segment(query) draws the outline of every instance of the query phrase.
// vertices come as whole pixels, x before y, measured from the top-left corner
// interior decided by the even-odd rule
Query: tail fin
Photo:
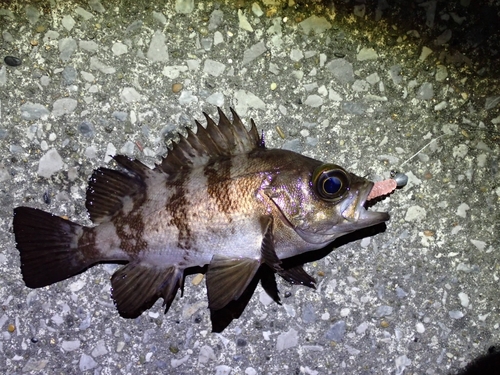
[[[78,247],[78,241],[86,229],[77,224],[41,210],[25,207],[16,207],[14,211],[13,225],[15,237],[21,260],[21,270],[26,286],[33,288],[40,288],[64,280],[81,272],[96,262],[86,257]]]

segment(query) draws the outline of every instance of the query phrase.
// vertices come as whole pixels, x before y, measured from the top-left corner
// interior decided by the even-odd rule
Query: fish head
[[[336,164],[323,164],[315,163],[311,160],[306,167],[299,171],[295,169],[294,173],[280,173],[274,181],[267,194],[278,209],[281,220],[287,225],[293,228],[298,235],[307,243],[323,246],[341,236],[357,230],[378,224],[389,220],[389,214],[385,212],[370,211],[364,206],[375,183],[351,173]]]

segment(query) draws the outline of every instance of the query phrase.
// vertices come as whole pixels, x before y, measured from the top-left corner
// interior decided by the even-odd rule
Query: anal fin
[[[292,284],[298,284],[306,286],[315,289],[316,280],[305,271],[301,265],[294,267],[277,271],[279,275]]]
[[[113,274],[111,279],[112,289],[112,297],[121,316],[127,318],[135,318],[154,304],[158,298],[163,297],[166,314],[179,288],[182,284],[183,276],[183,270],[173,266],[167,268],[154,266],[138,262],[133,262],[126,265]]]
[[[259,261],[255,259],[245,258],[231,258],[220,256],[214,256],[211,262],[208,266],[206,277],[207,291],[209,302],[209,306],[210,310],[218,310],[223,308],[230,302],[239,298],[243,293],[254,277],[260,265]]]

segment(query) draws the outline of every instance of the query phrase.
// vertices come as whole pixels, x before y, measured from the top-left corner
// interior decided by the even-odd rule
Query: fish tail
[[[81,272],[96,262],[94,258],[88,256],[89,251],[84,251],[79,245],[79,240],[88,228],[43,211],[38,209],[26,207],[16,207],[14,213],[13,226],[17,248],[20,253],[21,267],[24,283],[31,288],[40,288],[69,278]]]

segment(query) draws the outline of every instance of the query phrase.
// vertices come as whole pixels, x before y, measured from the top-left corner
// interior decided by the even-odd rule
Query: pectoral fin
[[[277,271],[279,275],[292,284],[299,284],[315,289],[316,280],[313,277],[306,273],[304,269],[300,265],[288,269],[284,269]]]
[[[214,256],[211,262],[208,266],[206,277],[207,291],[209,302],[209,306],[210,310],[218,310],[223,308],[230,302],[239,298],[252,280],[256,273],[260,265],[259,261],[255,259],[245,258],[231,258],[220,256]]]
[[[269,266],[269,267],[277,272],[281,270],[281,261],[278,257],[275,251],[274,242],[274,238],[273,227],[274,221],[272,216],[263,216],[260,218],[263,232],[263,238],[261,246],[261,254],[263,262]]]
[[[155,303],[158,298],[163,297],[166,314],[178,290],[182,283],[183,275],[183,271],[173,266],[166,268],[155,267],[150,265],[136,262],[127,264],[114,273],[111,279],[112,289],[112,297],[121,316],[128,318],[136,318],[144,311],[148,309]]]

